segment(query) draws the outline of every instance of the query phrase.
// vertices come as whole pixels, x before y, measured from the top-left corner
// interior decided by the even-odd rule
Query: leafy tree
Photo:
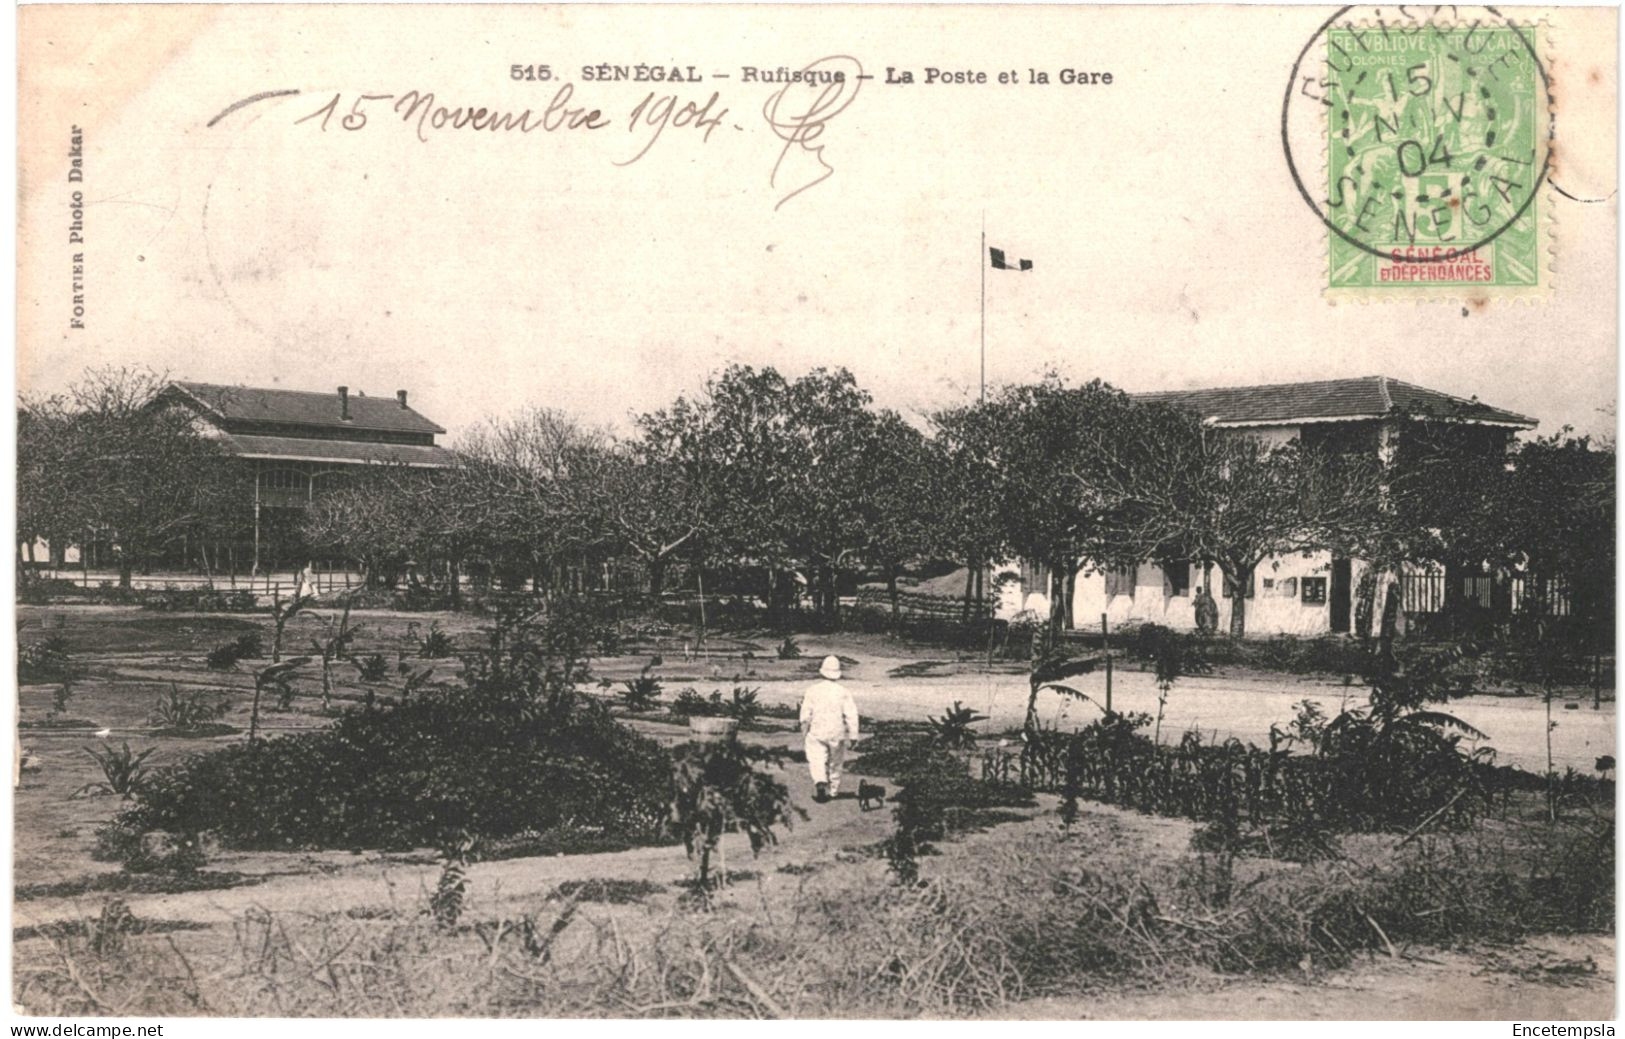
[[[1563,579],[1569,584],[1572,612],[1587,637],[1604,637],[1612,627],[1615,461],[1612,447],[1573,436],[1568,429],[1515,444],[1506,430],[1442,422],[1410,421],[1401,428],[1386,475],[1394,521],[1389,551],[1394,559],[1436,562],[1451,572],[1479,572],[1483,566],[1524,574],[1532,593],[1544,580]],[[1463,617],[1463,582],[1449,579],[1446,583],[1445,613],[1458,622]]]
[[[902,443],[894,423],[885,425],[894,439],[884,440],[882,422],[870,409],[871,399],[846,369],[829,372],[818,368],[790,385],[786,456],[790,459],[783,476],[781,514],[785,521],[783,531],[790,557],[800,563],[816,581],[815,597],[824,621],[831,626],[838,622],[838,591],[840,574],[864,564],[875,517],[873,508],[888,448]]]
[[[1403,562],[1438,564],[1446,570],[1444,613],[1455,624],[1463,618],[1463,583],[1455,576],[1462,571],[1478,573],[1484,565],[1510,565],[1515,552],[1509,540],[1504,507],[1510,489],[1508,467],[1511,432],[1502,429],[1415,418],[1401,418],[1384,475],[1391,519],[1388,537],[1372,555],[1377,566],[1397,568]]]
[[[68,497],[64,477],[71,452],[71,425],[58,410],[34,404],[20,407],[17,418],[17,533],[20,553],[23,545],[30,546],[37,539],[47,540],[53,557],[60,559],[64,545],[83,529]],[[19,566],[19,573],[26,577],[28,572]]]
[[[785,535],[787,502],[781,488],[791,464],[787,428],[789,384],[776,370],[733,365],[711,379],[699,395],[679,397],[671,406],[639,417],[642,439],[662,445],[683,469],[685,479],[704,503],[710,522],[684,545],[685,554],[699,567],[711,556],[723,556],[762,568],[765,578],[765,598],[771,615],[777,614],[783,599],[783,572],[791,567]]]
[[[867,564],[879,570],[886,579],[894,624],[900,616],[898,579],[906,565],[936,556],[942,541],[944,495],[937,463],[941,457],[924,435],[891,410],[877,414],[863,471],[862,518],[860,530],[864,539],[859,552]]]
[[[350,485],[319,497],[305,512],[301,524],[306,543],[323,545],[359,562],[370,581],[399,570],[405,562],[419,555],[426,541],[419,504],[395,472],[368,473],[352,480]]]
[[[1567,428],[1552,436],[1532,439],[1519,446],[1505,482],[1507,490],[1497,511],[1503,525],[1503,538],[1531,577],[1565,577],[1569,583],[1571,611],[1585,636],[1597,647],[1607,646],[1613,630],[1616,461],[1613,449],[1584,437],[1573,438]]]
[[[970,621],[974,575],[986,561],[1006,558],[1010,554],[1003,514],[998,507],[1001,479],[993,446],[999,432],[998,414],[984,403],[946,410],[934,416],[935,434],[930,443],[931,458],[929,467],[936,509],[931,540],[934,555],[963,562],[967,573],[964,620]]]
[[[1291,441],[1274,446],[1252,435],[1203,428],[1194,418],[1184,425],[1172,419],[1144,428],[1148,432],[1131,467],[1134,517],[1139,543],[1159,546],[1150,556],[1209,559],[1216,563],[1233,589],[1230,633],[1237,638],[1245,636],[1247,593],[1259,563],[1272,556],[1329,549],[1355,555],[1381,537],[1387,526],[1382,503],[1381,467],[1374,453],[1335,454]]]
[[[792,382],[774,369],[733,365],[709,381],[703,393],[641,418],[644,441],[665,445],[691,491],[688,501],[699,503],[711,520],[686,543],[696,561],[715,554],[762,570],[765,580],[765,598],[774,614],[782,607],[789,569],[805,570],[825,621],[834,623],[838,612],[836,591],[841,573],[866,561],[869,548],[877,555],[897,554],[897,547],[872,545],[875,482],[896,467],[886,465],[888,447],[906,451],[896,418],[882,419],[870,410],[870,399],[847,370],[815,370]]]
[[[1097,380],[1081,387],[1067,387],[1053,376],[1035,384],[1009,387],[985,403],[944,413],[937,417],[963,492],[970,496],[970,506],[993,515],[997,536],[986,539],[1027,559],[1044,563],[1051,571],[1050,622],[1052,636],[1071,624],[1071,596],[1076,576],[1086,562],[1100,566],[1126,564],[1145,557],[1149,547],[1135,493],[1137,481],[1132,469],[1139,458],[1146,422],[1163,416],[1162,410],[1134,404],[1125,394]]]

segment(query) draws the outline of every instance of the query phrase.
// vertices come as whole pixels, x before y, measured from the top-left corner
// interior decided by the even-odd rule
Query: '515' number
[[[527,65],[513,64],[510,69],[511,79],[529,81],[548,81],[553,79],[550,65]]]

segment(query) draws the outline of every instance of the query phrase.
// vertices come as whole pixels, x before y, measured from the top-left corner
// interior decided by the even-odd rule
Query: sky
[[[1580,203],[1548,190],[1538,201],[1552,239],[1549,298],[1333,303],[1324,298],[1326,230],[1293,187],[1281,145],[1282,99],[1293,61],[1326,14],[1316,9],[573,9],[302,8],[27,9],[23,13],[18,387],[52,393],[95,365],[143,365],[191,380],[391,395],[398,389],[453,434],[528,406],[556,407],[611,427],[698,388],[725,364],[849,367],[880,404],[916,416],[975,397],[984,329],[989,383],[1033,379],[1048,369],[1137,391],[1382,374],[1538,417],[1543,431],[1612,432],[1616,394],[1616,202]],[[1609,196],[1614,179],[1615,15],[1569,8],[1559,12],[1549,60],[1559,102],[1559,186],[1578,199]],[[824,170],[805,146],[776,137],[763,110],[781,85],[743,82],[743,66],[800,68],[837,55],[873,74],[821,131],[828,179],[785,197]],[[599,108],[607,127],[526,134],[418,129],[373,101],[359,130],[341,126],[358,95],[434,91],[438,104],[543,112],[566,81],[572,107]],[[587,82],[583,65],[644,63],[730,73],[705,83]],[[649,110],[666,94],[704,107],[713,129],[667,123],[645,153]],[[886,68],[986,71],[993,83],[885,85]],[[985,242],[1034,263],[1031,272],[984,271]],[[84,329],[70,328],[74,253],[83,253]],[[1060,85],[1061,68],[1112,72],[1112,84]],[[72,127],[82,130],[84,181],[67,181]],[[1051,84],[997,84],[998,72],[1048,70]],[[511,80],[513,62],[551,66],[549,83]],[[84,243],[68,242],[72,191],[81,191]],[[269,91],[292,91],[226,112],[232,103]],[[631,125],[634,106],[652,92],[642,125]]]

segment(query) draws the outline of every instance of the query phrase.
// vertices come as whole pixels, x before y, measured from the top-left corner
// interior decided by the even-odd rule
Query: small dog
[[[886,789],[879,785],[860,780],[857,797],[862,811],[868,811],[874,808],[878,808],[886,801]]]

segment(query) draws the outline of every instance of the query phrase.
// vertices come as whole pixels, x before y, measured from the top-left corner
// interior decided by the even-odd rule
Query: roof
[[[350,421],[341,421],[339,395],[335,392],[316,392],[260,388],[177,381],[171,385],[214,417],[228,422],[233,421],[297,425],[340,426],[344,428],[433,434],[446,433],[445,429],[409,407],[402,407],[397,397],[367,397],[354,392],[348,396]]]
[[[1398,413],[1441,420],[1532,429],[1539,423],[1534,418],[1383,376],[1353,378],[1256,386],[1151,392],[1134,395],[1138,400],[1167,403],[1197,412],[1217,426],[1239,426],[1375,419]]]
[[[404,465],[414,467],[450,467],[456,464],[455,455],[440,446],[404,445],[359,441],[230,434],[223,434],[220,440],[229,452],[244,458],[347,464],[367,463]]]

